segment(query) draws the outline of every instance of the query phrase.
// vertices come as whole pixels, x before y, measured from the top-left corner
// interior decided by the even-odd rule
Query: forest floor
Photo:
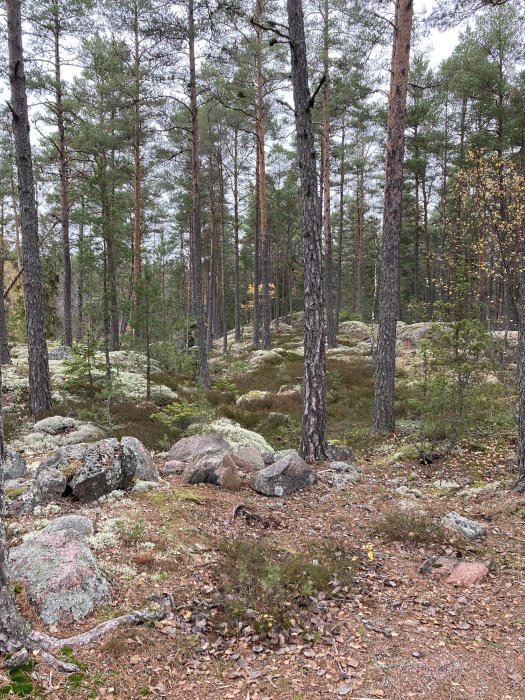
[[[325,481],[325,465],[316,465],[317,484],[286,499],[267,499],[245,486],[234,494],[207,485],[184,487],[178,477],[166,477],[162,489],[86,506],[69,502],[60,512],[86,514],[95,521],[96,557],[111,577],[114,595],[112,604],[74,626],[44,626],[19,590],[18,603],[32,626],[63,638],[130,610],[145,608],[152,595],[168,594],[173,600],[173,615],[151,626],[123,628],[88,646],[61,652],[83,664],[81,674],[62,675],[36,662],[33,671],[34,697],[104,700],[150,698],[206,700],[308,700],[338,698],[447,700],[451,699],[520,700],[525,697],[525,498],[510,491],[513,436],[501,433],[488,444],[464,444],[450,458],[425,465],[399,455],[400,435],[375,443],[363,439],[355,459],[364,474],[361,482],[340,492]],[[453,586],[442,577],[419,572],[424,561],[437,556],[485,564],[491,573],[481,582],[471,586]],[[487,536],[470,542],[439,526],[441,517],[452,510],[486,525]],[[34,514],[16,518],[16,528],[11,528],[10,547],[20,542],[21,534],[43,524]],[[368,364],[363,363],[362,382],[370,383]],[[319,572],[324,566],[334,574],[324,578]],[[461,494],[465,486],[478,488],[474,493]],[[247,381],[244,390],[261,387]],[[349,418],[331,416],[342,424]]]

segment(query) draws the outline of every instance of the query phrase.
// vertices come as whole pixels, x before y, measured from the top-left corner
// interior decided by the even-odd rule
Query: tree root
[[[32,656],[30,652],[34,652],[36,658],[39,658],[57,670],[67,673],[77,672],[81,670],[76,664],[64,661],[58,658],[49,652],[65,646],[76,647],[87,644],[120,627],[127,626],[135,626],[152,621],[159,621],[166,618],[173,610],[173,602],[170,596],[164,596],[159,602],[159,610],[150,610],[134,611],[101,623],[90,630],[67,638],[58,638],[33,630],[29,631],[24,648],[12,655],[6,665],[12,667],[22,664],[29,660]]]

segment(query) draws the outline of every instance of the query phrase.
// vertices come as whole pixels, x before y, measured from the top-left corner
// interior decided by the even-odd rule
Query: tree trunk
[[[326,384],[325,353],[325,333],[323,319],[323,286],[321,264],[321,210],[319,197],[315,147],[311,113],[312,103],[309,87],[303,12],[301,0],[287,0],[291,54],[291,64],[302,200],[302,218],[304,258],[304,393],[301,446],[303,457],[309,462],[326,459]]]
[[[29,383],[29,408],[33,416],[51,408],[52,403],[47,348],[45,336],[41,270],[38,242],[38,221],[33,174],[25,74],[22,41],[22,28],[20,0],[7,0],[9,64],[9,77],[11,88],[11,107],[13,119],[13,130],[17,165],[24,275],[24,289],[28,345]]]
[[[66,141],[61,76],[61,68],[60,45],[61,29],[59,13],[59,0],[54,0],[52,9],[53,19],[54,60],[55,82],[55,105],[58,133],[59,178],[60,184],[60,206],[62,245],[64,270],[63,289],[64,339],[66,346],[71,346],[73,342],[72,309],[72,274],[70,248],[69,223],[68,170],[68,159]]]
[[[225,220],[225,202],[224,173],[222,153],[222,149],[220,146],[218,158],[219,164],[219,182],[220,204],[220,221],[221,243],[221,287],[222,317],[223,353],[227,353],[228,343],[227,292],[226,269],[226,243]]]
[[[413,0],[397,0],[392,59],[392,66],[388,113],[388,126],[382,244],[381,249],[381,269],[378,335],[375,365],[376,370],[373,421],[373,430],[377,433],[394,431],[395,425],[395,379],[396,323],[399,317],[400,272],[399,267],[404,148],[404,141],[410,46],[413,12]]]
[[[260,212],[261,252],[262,312],[262,333],[261,344],[263,349],[270,349],[271,304],[269,283],[270,279],[270,255],[267,225],[267,203],[265,157],[265,138],[262,65],[262,29],[256,25],[256,57],[257,91],[257,111],[256,122],[257,146],[259,157],[258,163]],[[259,23],[264,9],[263,4],[265,0],[256,0],[256,19]]]
[[[217,242],[216,221],[215,203],[213,173],[213,161],[211,155],[209,158],[209,193],[210,215],[210,259],[208,283],[208,300],[207,323],[207,348],[209,353],[213,348],[213,344],[215,325],[215,320],[217,301],[217,274],[216,270],[217,266],[216,257]]]
[[[199,372],[200,380],[204,388],[209,388],[210,383],[205,331],[202,280],[201,208],[199,175],[200,174],[198,120],[195,50],[194,0],[188,0],[188,32],[189,54],[190,93],[191,129],[192,165],[192,232],[193,236],[192,247],[192,278],[194,309],[196,328],[196,339],[199,352]]]
[[[260,347],[260,306],[259,302],[260,298],[259,294],[260,280],[260,211],[259,188],[259,150],[257,147],[256,155],[255,192],[254,223],[254,277],[253,286],[254,290],[253,301],[253,334],[252,339],[254,347]]]
[[[9,364],[11,360],[8,341],[6,322],[4,294],[3,295],[4,285],[4,274],[5,262],[7,254],[7,247],[5,241],[5,208],[4,197],[0,201],[0,293],[0,364]]]
[[[140,280],[141,272],[142,221],[142,176],[141,169],[142,165],[141,142],[141,96],[140,73],[140,56],[138,2],[134,3],[134,51],[133,74],[134,105],[133,118],[133,147],[134,169],[134,219],[132,273],[134,290],[136,290]],[[136,308],[140,301],[134,292],[133,297]],[[135,328],[135,333],[140,333],[140,329]]]
[[[344,229],[344,198],[345,176],[345,138],[346,134],[345,123],[345,118],[343,114],[342,122],[341,143],[340,181],[339,184],[339,212],[338,243],[337,280],[335,316],[335,322],[336,334],[339,328],[341,306],[342,280],[343,239]]]
[[[330,162],[330,125],[329,102],[330,97],[329,80],[329,7],[328,0],[324,0],[323,19],[323,57],[324,77],[323,92],[322,163],[323,220],[324,248],[324,272],[327,342],[329,347],[336,347],[336,329],[334,311],[333,284],[333,265],[331,219]]]
[[[364,144],[361,142],[359,160],[357,168],[357,189],[356,193],[357,225],[357,234],[355,266],[356,266],[355,281],[355,307],[360,319],[363,319],[363,268],[364,246],[364,216],[365,212],[364,193]]]
[[[241,321],[240,298],[240,272],[239,249],[239,198],[238,179],[239,175],[238,168],[238,129],[235,127],[234,136],[233,165],[233,194],[234,216],[233,226],[234,232],[234,311],[235,337],[236,341],[240,341],[241,337]]]
[[[9,572],[7,565],[7,541],[4,523],[4,468],[5,450],[3,428],[3,416],[2,407],[0,401],[0,656],[20,650],[24,645],[28,630],[17,610],[11,588]],[[2,394],[2,370],[0,364],[0,397]]]

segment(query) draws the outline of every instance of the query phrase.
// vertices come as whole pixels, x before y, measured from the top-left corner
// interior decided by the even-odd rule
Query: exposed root
[[[162,600],[160,609],[155,611],[149,610],[135,611],[104,622],[86,632],[66,638],[58,638],[47,635],[34,630],[30,632],[29,637],[30,641],[34,643],[36,647],[46,651],[55,649],[64,646],[75,647],[90,643],[111,631],[119,627],[126,626],[136,626],[151,621],[158,621],[167,617],[172,611],[172,599],[166,595]]]
[[[35,630],[30,630],[25,639],[25,646],[13,655],[6,661],[5,665],[10,668],[21,665],[33,657],[32,653],[53,668],[61,672],[70,673],[82,670],[76,665],[58,658],[50,652],[65,646],[76,647],[90,643],[117,628],[125,626],[135,626],[152,621],[160,621],[173,612],[173,602],[170,596],[165,596],[158,601],[159,609],[153,610],[134,611],[104,622],[86,632],[66,638],[53,637]]]

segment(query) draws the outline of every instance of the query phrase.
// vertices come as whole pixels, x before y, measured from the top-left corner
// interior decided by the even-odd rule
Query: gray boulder
[[[7,450],[3,464],[5,480],[13,480],[25,477],[27,474],[27,465],[25,460],[18,452]]]
[[[352,462],[354,459],[354,453],[351,447],[343,445],[332,444],[328,443],[326,451],[328,459],[334,462]]]
[[[22,581],[29,600],[36,608],[41,619],[47,624],[63,623],[67,624],[81,619],[92,613],[97,605],[109,603],[111,599],[111,588],[84,539],[84,534],[75,527],[70,527],[55,531],[41,532],[11,550],[9,556],[9,565],[15,578]]]
[[[66,515],[54,519],[38,533],[40,536],[55,532],[64,531],[69,531],[74,530],[84,539],[92,536],[94,532],[92,521],[88,518],[84,516],[74,515]]]
[[[223,455],[207,455],[202,457],[193,463],[187,465],[182,476],[183,483],[192,484],[206,483],[218,486],[227,490],[236,491],[240,489],[241,481],[236,465],[230,453]]]
[[[46,458],[37,468],[37,475],[41,470],[54,469],[62,469],[71,466],[72,463],[78,462],[78,465],[82,461],[89,447],[89,443],[79,443],[58,448],[55,452]]]
[[[291,494],[307,486],[314,484],[316,480],[315,475],[306,463],[297,453],[289,454],[273,464],[259,471],[250,478],[250,487],[262,495],[279,497]]]
[[[48,354],[49,360],[59,361],[72,359],[73,355],[71,348],[67,346],[62,345],[57,347],[50,350]]]
[[[125,436],[120,440],[125,453],[128,453],[131,458],[135,460],[135,476],[145,481],[159,481],[159,474],[149,451],[145,447],[137,438]]]
[[[486,527],[482,524],[476,521],[471,520],[462,516],[456,512],[453,511],[449,513],[442,519],[441,524],[446,528],[454,531],[469,540],[473,540],[481,538],[486,535]]]
[[[183,438],[173,445],[169,453],[170,460],[177,460],[182,462],[186,462],[206,456],[213,455],[223,455],[227,452],[231,451],[231,447],[229,443],[219,435],[212,433],[203,433]]]
[[[285,449],[277,451],[273,454],[273,463],[280,461],[282,459],[291,455],[295,455],[295,456],[299,457],[297,450],[293,449]]]
[[[348,487],[352,486],[361,481],[362,477],[361,471],[355,466],[344,462],[337,461],[330,463],[329,469],[326,473],[328,482],[334,487],[339,490],[343,490]]]
[[[65,475],[60,471],[54,469],[52,470],[43,470],[39,472],[35,478],[33,488],[35,505],[46,505],[53,502],[59,501],[66,489],[67,479]]]
[[[125,490],[131,487],[135,471],[136,461],[131,451],[124,449],[116,439],[107,439],[95,443],[89,446],[84,456],[83,461],[70,483],[73,496],[84,502],[90,502],[116,490]]]

